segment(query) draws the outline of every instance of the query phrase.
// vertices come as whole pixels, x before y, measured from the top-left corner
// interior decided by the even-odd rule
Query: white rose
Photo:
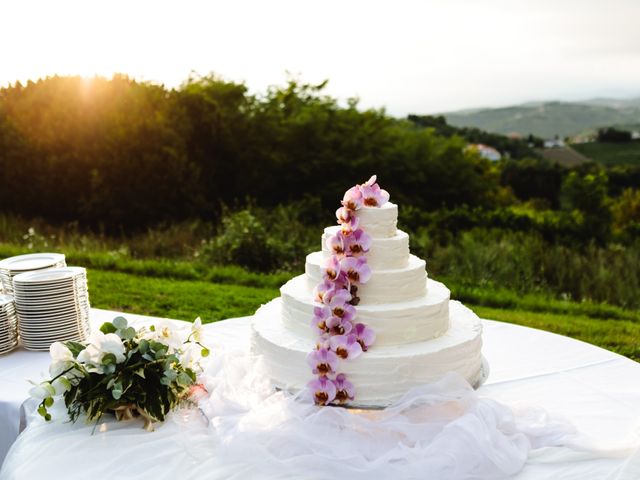
[[[125,347],[123,343],[121,338],[117,335],[113,333],[110,333],[105,335],[103,334],[99,342],[96,346],[102,355],[100,356],[100,360],[102,360],[102,357],[107,354],[111,354],[115,355],[116,359],[116,363],[122,363],[125,359]]]
[[[50,375],[54,378],[69,368],[74,359],[72,353],[65,345],[60,342],[56,342],[50,345],[50,353],[52,360],[52,362],[49,368]]]

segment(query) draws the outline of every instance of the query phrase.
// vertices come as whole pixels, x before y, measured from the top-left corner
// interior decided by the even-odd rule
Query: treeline
[[[535,158],[528,143],[477,131],[454,131],[441,119],[434,122],[423,116],[397,120],[381,110],[359,110],[355,100],[344,105],[323,93],[324,84],[312,85],[293,81],[260,95],[250,94],[245,86],[211,76],[192,78],[176,89],[135,81],[120,75],[109,80],[100,78],[54,77],[0,89],[0,203],[3,211],[54,222],[71,221],[107,231],[134,231],[158,224],[198,218],[219,221],[225,207],[290,205],[302,212],[308,223],[326,223],[327,211],[334,209],[344,189],[376,173],[395,201],[413,209],[415,219],[441,218],[437,212],[467,212],[475,227],[505,208],[525,210],[524,216],[552,218],[544,224],[559,223],[576,238],[606,242],[613,236],[624,239],[636,232],[640,219],[638,184],[640,169],[627,168],[609,172],[595,164],[570,171]],[[510,152],[511,160],[493,163],[464,148],[469,141],[486,141]]]

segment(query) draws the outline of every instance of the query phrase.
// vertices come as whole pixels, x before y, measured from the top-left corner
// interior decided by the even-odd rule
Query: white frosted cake
[[[337,370],[348,378],[357,392],[341,403],[364,406],[386,406],[398,399],[412,387],[431,382],[448,372],[456,371],[474,385],[479,381],[482,368],[480,320],[473,312],[458,302],[450,301],[450,291],[441,283],[428,279],[425,261],[409,253],[409,235],[397,229],[398,205],[386,202],[381,206],[369,207],[365,205],[353,212],[358,218],[355,223],[372,238],[365,258],[371,270],[370,278],[356,290],[359,300],[354,307],[356,320],[375,331],[375,342],[355,358],[341,361]],[[318,331],[310,326],[319,301],[314,290],[323,280],[323,270],[333,254],[327,240],[341,229],[340,225],[326,228],[322,237],[322,250],[308,255],[304,275],[297,276],[281,287],[281,296],[264,305],[256,312],[253,323],[252,352],[261,356],[268,373],[276,387],[294,392],[305,388],[314,377],[308,362],[309,353],[319,348]]]

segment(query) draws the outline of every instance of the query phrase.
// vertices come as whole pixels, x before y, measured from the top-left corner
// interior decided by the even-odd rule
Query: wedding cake
[[[306,256],[305,274],[294,278],[281,287],[281,296],[258,309],[253,319],[252,352],[260,356],[267,373],[277,388],[293,392],[304,390],[309,392],[318,404],[344,404],[358,406],[386,406],[398,399],[411,388],[434,381],[448,372],[457,372],[473,385],[479,384],[483,373],[481,350],[481,321],[471,310],[450,299],[450,292],[445,285],[428,278],[425,261],[409,252],[409,235],[397,228],[398,206],[388,201],[389,194],[378,186],[374,175],[369,181],[348,190],[337,213],[338,225],[326,228],[322,236],[322,250]]]

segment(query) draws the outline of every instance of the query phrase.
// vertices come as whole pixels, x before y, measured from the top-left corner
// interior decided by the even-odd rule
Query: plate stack
[[[21,343],[26,349],[40,351],[48,350],[49,346],[56,341],[85,341],[90,333],[89,314],[90,308],[88,294],[86,270],[80,267],[64,267],[40,271],[34,271],[16,275],[13,279],[13,285],[16,308],[19,320],[19,331]]]
[[[13,286],[12,281],[13,277],[21,273],[32,271],[36,271],[54,268],[66,267],[65,255],[56,253],[35,253],[33,254],[28,254],[11,257],[0,261],[0,282],[2,286],[3,293],[7,295],[13,295]]]
[[[0,295],[0,354],[8,353],[18,346],[18,321],[15,309],[14,301],[13,297],[6,295]]]

